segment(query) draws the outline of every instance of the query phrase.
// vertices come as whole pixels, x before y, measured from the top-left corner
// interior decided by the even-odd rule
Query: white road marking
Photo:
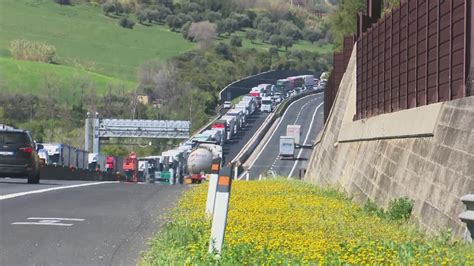
[[[72,185],[68,186],[56,187],[44,189],[30,191],[24,192],[14,193],[0,196],[0,200],[2,200],[14,198],[33,194],[37,194],[42,193],[59,190],[74,188],[89,186],[104,184],[109,184],[118,183],[118,181],[106,181],[102,182],[99,182],[82,184]]]
[[[76,218],[66,218],[46,217],[28,217],[27,220],[38,220],[40,221],[32,222],[15,222],[11,224],[14,225],[42,225],[63,226],[70,226],[75,225],[72,223],[63,223],[66,221],[75,221],[80,222],[85,220],[86,219]]]
[[[29,217],[26,219],[31,220],[54,220],[71,221],[83,221],[86,219],[74,218],[61,218],[45,217]]]
[[[314,96],[316,95],[307,95],[309,96],[302,97],[302,98],[295,101],[290,104],[285,111],[285,112],[281,118],[280,119],[274,130],[271,134],[269,138],[267,140],[264,145],[255,158],[255,160],[250,164],[248,169],[250,170],[258,159],[262,153],[266,148],[266,147],[271,140],[275,134],[278,128],[284,119],[284,118],[288,112],[288,111],[292,105],[308,97]],[[320,96],[317,97],[320,98]]]
[[[314,122],[316,115],[319,109],[324,103],[324,102],[320,104],[319,104],[315,110],[306,135],[305,139],[303,143],[303,146],[305,146],[308,138],[311,132],[312,126]],[[303,151],[303,148],[300,148],[300,150],[298,154],[294,164],[288,176],[290,179],[296,167],[301,155]]]
[[[58,223],[54,222],[14,222],[16,223],[12,223],[12,225],[45,225],[62,226],[72,226],[73,224]]]

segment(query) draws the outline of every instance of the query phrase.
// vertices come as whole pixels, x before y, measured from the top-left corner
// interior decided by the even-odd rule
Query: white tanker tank
[[[221,146],[213,144],[205,144],[201,144],[189,154],[187,161],[188,174],[191,174],[210,173],[213,158],[222,157],[222,150]]]

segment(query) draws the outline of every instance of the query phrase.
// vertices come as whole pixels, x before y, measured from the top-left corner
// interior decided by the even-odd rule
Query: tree
[[[278,27],[280,34],[284,36],[292,38],[294,40],[298,40],[302,39],[303,36],[301,31],[296,25],[291,22],[287,21],[280,21]]]
[[[119,2],[116,1],[113,3],[114,5],[115,16],[116,14],[117,16],[124,12],[124,10],[122,4]]]
[[[149,23],[153,23],[153,21],[159,22],[159,14],[158,10],[146,9],[145,11],[146,17]]]
[[[209,11],[206,16],[207,20],[213,23],[217,21],[221,20],[222,16],[223,15],[219,12],[211,11]]]
[[[191,36],[190,38],[189,31],[192,23],[189,21],[187,22],[182,26],[181,31],[183,38],[187,40],[191,41],[193,40]]]
[[[254,30],[247,30],[245,34],[246,38],[250,40],[253,44],[256,39],[257,37],[257,32]]]
[[[355,33],[357,25],[356,26],[355,20],[357,13],[365,10],[366,6],[366,1],[362,0],[344,0],[346,1],[341,1],[339,7],[335,13],[331,17],[331,30],[333,37],[334,35],[336,49],[342,47],[342,41],[344,36]]]
[[[178,16],[174,15],[168,15],[166,19],[166,24],[170,27],[172,32],[176,31],[177,28],[181,28],[184,23],[181,20]]]
[[[269,40],[270,44],[279,48],[283,46],[284,41],[284,37],[283,37],[279,35],[272,35]]]
[[[282,40],[282,44],[285,48],[285,51],[289,50],[287,49],[291,47],[292,47],[295,42],[295,40],[293,38],[289,37],[283,37]]]
[[[131,29],[134,27],[135,24],[136,23],[126,17],[122,17],[119,21],[119,25],[122,27],[126,28]]]
[[[147,12],[142,10],[140,11],[136,14],[137,19],[141,25],[142,23],[148,19],[148,14],[146,13]]]
[[[55,0],[55,2],[61,5],[71,5],[71,4],[70,0]]]
[[[221,42],[219,42],[219,43],[215,48],[215,52],[219,55],[228,60],[232,60],[232,54],[229,48],[225,43]]]
[[[114,4],[109,2],[104,2],[106,3],[102,4],[102,9],[106,16],[109,16],[109,13],[111,13],[115,12],[115,6]]]
[[[162,22],[166,21],[167,17],[172,14],[172,11],[167,7],[160,7],[158,10],[157,20],[160,22]]]
[[[242,41],[240,37],[235,35],[234,35],[230,38],[230,42],[231,46],[238,47],[242,47]]]
[[[223,21],[224,32],[225,32],[229,35],[233,33],[238,30],[238,23],[237,21],[233,19],[228,18]]]
[[[305,29],[303,32],[304,39],[311,42],[312,44],[322,38],[322,34],[320,30],[316,28],[317,29]]]
[[[201,49],[204,49],[209,47],[215,39],[217,34],[216,32],[217,30],[217,25],[208,21],[205,21],[201,22],[196,22],[191,24],[189,31],[189,36],[195,41],[196,41]]]

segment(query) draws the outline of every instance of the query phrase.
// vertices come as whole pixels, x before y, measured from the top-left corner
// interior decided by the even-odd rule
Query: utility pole
[[[95,113],[95,117],[93,120],[93,153],[100,153],[100,146],[99,129],[100,121],[98,112]]]
[[[86,118],[85,121],[85,135],[84,150],[88,152],[89,152],[89,148],[90,146],[89,142],[90,138],[90,112],[87,112]]]

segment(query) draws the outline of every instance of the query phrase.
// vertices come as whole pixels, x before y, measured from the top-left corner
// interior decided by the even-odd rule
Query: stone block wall
[[[342,80],[336,100],[324,129],[316,143],[305,179],[316,184],[341,187],[355,199],[363,203],[369,198],[386,207],[391,199],[407,196],[415,201],[413,217],[420,227],[434,233],[451,227],[456,237],[468,237],[466,227],[457,217],[465,208],[460,199],[463,195],[474,192],[474,96],[442,103],[431,137],[397,137],[345,142],[338,142],[339,133],[343,128],[343,121],[346,111],[355,109],[351,91],[355,86],[355,57],[353,53],[346,72]],[[416,125],[400,123],[400,126],[416,127]]]

